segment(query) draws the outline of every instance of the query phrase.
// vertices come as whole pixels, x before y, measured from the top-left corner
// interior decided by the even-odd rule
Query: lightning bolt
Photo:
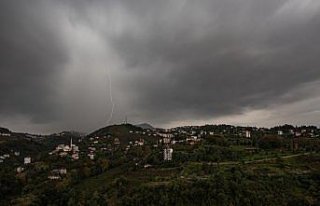
[[[111,111],[108,119],[107,124],[109,125],[112,119],[114,111],[115,104],[113,100],[112,91],[112,84],[110,76],[109,71],[110,70],[106,69],[106,75],[108,80],[109,94],[110,101],[112,105]]]

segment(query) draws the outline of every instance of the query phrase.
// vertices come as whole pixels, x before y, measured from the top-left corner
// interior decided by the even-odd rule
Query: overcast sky
[[[195,125],[224,123],[228,124],[262,126],[272,126],[286,123],[298,125],[311,124],[320,126],[320,0],[314,0],[152,0],[65,0],[1,0],[0,8],[0,125],[16,131],[41,132],[47,133],[65,130],[78,130],[88,132],[109,124],[121,123],[127,115],[130,123],[147,122],[159,127],[170,127],[191,124]],[[108,121],[114,102],[114,113],[110,122]]]

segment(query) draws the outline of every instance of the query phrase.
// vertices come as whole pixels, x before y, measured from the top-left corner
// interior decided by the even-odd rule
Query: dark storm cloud
[[[33,118],[33,122],[51,122],[55,118],[65,125],[84,130],[97,126],[105,121],[105,111],[110,102],[106,86],[103,68],[109,67],[115,104],[114,122],[118,121],[126,115],[134,121],[150,121],[156,124],[168,124],[185,120],[199,119],[210,120],[216,118],[258,110],[276,111],[279,106],[286,119],[290,121],[289,110],[283,109],[284,105],[292,104],[295,111],[305,106],[298,103],[320,95],[314,92],[320,78],[319,41],[320,25],[320,3],[316,0],[202,0],[198,1],[176,0],[153,1],[147,0],[112,0],[108,1],[96,0],[68,1],[1,1],[0,6],[0,44],[1,97],[0,115],[25,115]],[[314,99],[307,104],[313,110],[320,110],[315,104],[318,100]]]
[[[187,1],[178,9],[168,1],[161,6],[149,4],[150,8],[137,8],[126,7],[137,27],[143,31],[126,31],[112,39],[112,44],[126,62],[127,69],[138,70],[141,76],[130,80],[127,86],[134,93],[138,95],[137,101],[133,102],[135,108],[148,118],[153,118],[157,121],[168,121],[175,119],[198,117],[203,118],[239,113],[248,108],[253,109],[265,108],[272,103],[284,104],[294,100],[282,98],[285,94],[289,93],[305,83],[319,80],[320,73],[318,57],[320,53],[319,45],[320,21],[319,9],[310,14],[308,8],[315,6],[311,0],[309,5],[302,5],[297,1],[228,1]],[[307,93],[295,98],[295,100],[305,98],[311,94]],[[298,11],[293,9],[303,9]]]
[[[54,88],[56,83],[55,80],[60,67],[66,62],[66,54],[63,47],[57,35],[54,16],[44,1],[32,1],[0,1],[0,44],[0,92],[1,96],[0,107],[0,112],[1,116],[20,115],[26,115],[31,118],[36,122],[42,122],[51,121],[55,116],[55,109],[54,105],[55,99]]]

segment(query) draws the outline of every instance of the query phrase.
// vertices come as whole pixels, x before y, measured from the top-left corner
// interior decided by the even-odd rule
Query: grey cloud
[[[106,101],[105,95],[95,95],[82,92],[84,87],[89,91],[104,91],[102,79],[94,81],[90,72],[98,72],[97,68],[78,71],[76,76],[83,77],[81,81],[64,85],[81,85],[71,88],[55,87],[54,81],[62,81],[61,75],[68,70],[67,65],[70,61],[70,49],[65,48],[63,41],[73,35],[70,31],[77,32],[78,30],[68,30],[51,19],[58,15],[63,15],[69,26],[75,28],[85,28],[102,40],[101,43],[118,58],[118,63],[112,63],[113,90],[114,98],[117,103],[115,119],[119,120],[126,114],[135,121],[149,121],[160,125],[187,119],[212,119],[261,109],[273,111],[276,105],[283,106],[319,95],[308,89],[294,93],[306,84],[319,81],[320,77],[319,43],[320,23],[320,5],[316,0],[305,2],[294,0],[228,0],[220,1],[216,0],[190,1],[184,0],[168,1],[133,0],[105,1],[100,0],[86,1],[73,1],[45,1],[41,3],[32,0],[27,3],[1,3],[0,26],[4,32],[0,34],[1,52],[1,92],[5,100],[0,103],[0,114],[19,114],[30,115],[38,122],[52,121],[55,117],[64,125],[85,125],[103,121],[102,117],[92,120],[99,109],[104,107],[101,101]],[[83,58],[75,65],[103,65],[110,53],[98,58],[93,44],[92,51],[77,53],[84,54],[92,52],[92,57]],[[67,102],[71,110],[63,110],[65,119],[61,119],[59,108]],[[66,94],[60,95],[56,88],[73,92],[71,100]],[[78,107],[72,107],[72,101],[79,101]],[[75,77],[63,81],[78,81]],[[79,113],[78,108],[89,111]],[[290,113],[287,118],[290,123]],[[73,116],[79,117],[75,121]],[[89,61],[101,61],[97,63]]]
[[[318,80],[320,76],[319,63],[319,39],[315,36],[319,34],[320,15],[315,15],[307,21],[292,22],[283,20],[286,16],[276,17],[276,13],[287,1],[222,1],[184,3],[183,9],[177,14],[174,7],[156,12],[141,11],[132,14],[131,18],[136,20],[137,26],[143,30],[143,35],[138,35],[133,32],[126,31],[121,35],[115,36],[112,42],[115,49],[127,64],[127,69],[137,70],[141,73],[147,73],[139,78],[129,80],[127,87],[130,91],[138,95],[137,101],[132,102],[133,109],[141,112],[145,117],[165,122],[173,119],[199,117],[207,118],[236,113],[241,113],[244,108],[260,109],[274,103],[282,104],[289,103],[283,96],[304,83]],[[191,12],[197,11],[199,4],[205,15]],[[311,94],[307,93],[297,98],[306,98]],[[155,11],[152,4],[150,11]]]
[[[9,116],[13,114],[27,115],[36,122],[44,122],[51,121],[55,116],[54,101],[55,103],[55,78],[58,78],[59,69],[66,61],[66,54],[58,36],[54,22],[55,17],[50,10],[49,6],[43,1],[35,1],[1,1],[0,6],[0,66],[0,91],[1,95],[0,108],[1,116]]]

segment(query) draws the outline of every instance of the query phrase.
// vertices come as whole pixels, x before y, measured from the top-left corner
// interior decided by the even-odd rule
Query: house
[[[30,164],[31,162],[31,157],[24,157],[24,164]]]
[[[23,172],[24,170],[24,168],[20,166],[16,168],[16,172],[19,173]]]
[[[48,175],[48,179],[53,180],[58,180],[60,179],[67,174],[67,169],[65,168],[61,168],[59,169],[55,169],[51,171],[49,177]]]
[[[75,145],[74,144],[72,148],[73,152],[79,152],[79,146]]]
[[[96,148],[94,147],[88,147],[88,150],[91,151],[96,151]]]
[[[164,144],[170,144],[171,139],[167,137],[164,137],[166,138],[162,138],[164,139],[162,140]]]
[[[173,149],[171,148],[165,148],[163,153],[164,155],[164,160],[167,161],[171,161],[172,159]]]
[[[158,133],[157,135],[164,138],[172,138],[175,136],[173,134],[167,133]]]
[[[67,173],[67,169],[65,168],[60,168],[59,170],[59,174],[62,175],[66,175]]]
[[[68,152],[71,151],[71,147],[69,145],[65,145],[63,149],[64,152]]]
[[[135,145],[139,146],[143,146],[144,144],[144,139],[140,139],[139,141],[135,141]]]
[[[53,180],[57,180],[61,179],[61,177],[57,175],[50,175],[49,174],[48,179]]]
[[[88,156],[91,160],[94,160],[95,156],[94,153],[89,153]]]
[[[55,150],[49,153],[51,155],[55,153],[61,152],[62,150],[62,155],[61,153],[58,155],[63,156],[67,156],[64,154],[70,152],[74,151],[72,152],[77,152],[79,151],[79,147],[77,145],[73,144],[72,139],[71,137],[70,141],[70,145],[59,144],[55,149]]]
[[[66,152],[62,152],[58,154],[60,155],[58,156],[63,157],[65,157],[69,154]]]
[[[278,133],[279,136],[282,136],[283,135],[283,131],[279,130]]]
[[[119,138],[115,138],[114,141],[115,146],[116,145],[120,145],[120,141]]]
[[[71,154],[73,155],[71,156],[73,160],[79,160],[79,154],[77,153],[73,153],[75,154]]]
[[[251,132],[248,130],[246,130],[245,133],[245,137],[247,138],[251,138]]]

